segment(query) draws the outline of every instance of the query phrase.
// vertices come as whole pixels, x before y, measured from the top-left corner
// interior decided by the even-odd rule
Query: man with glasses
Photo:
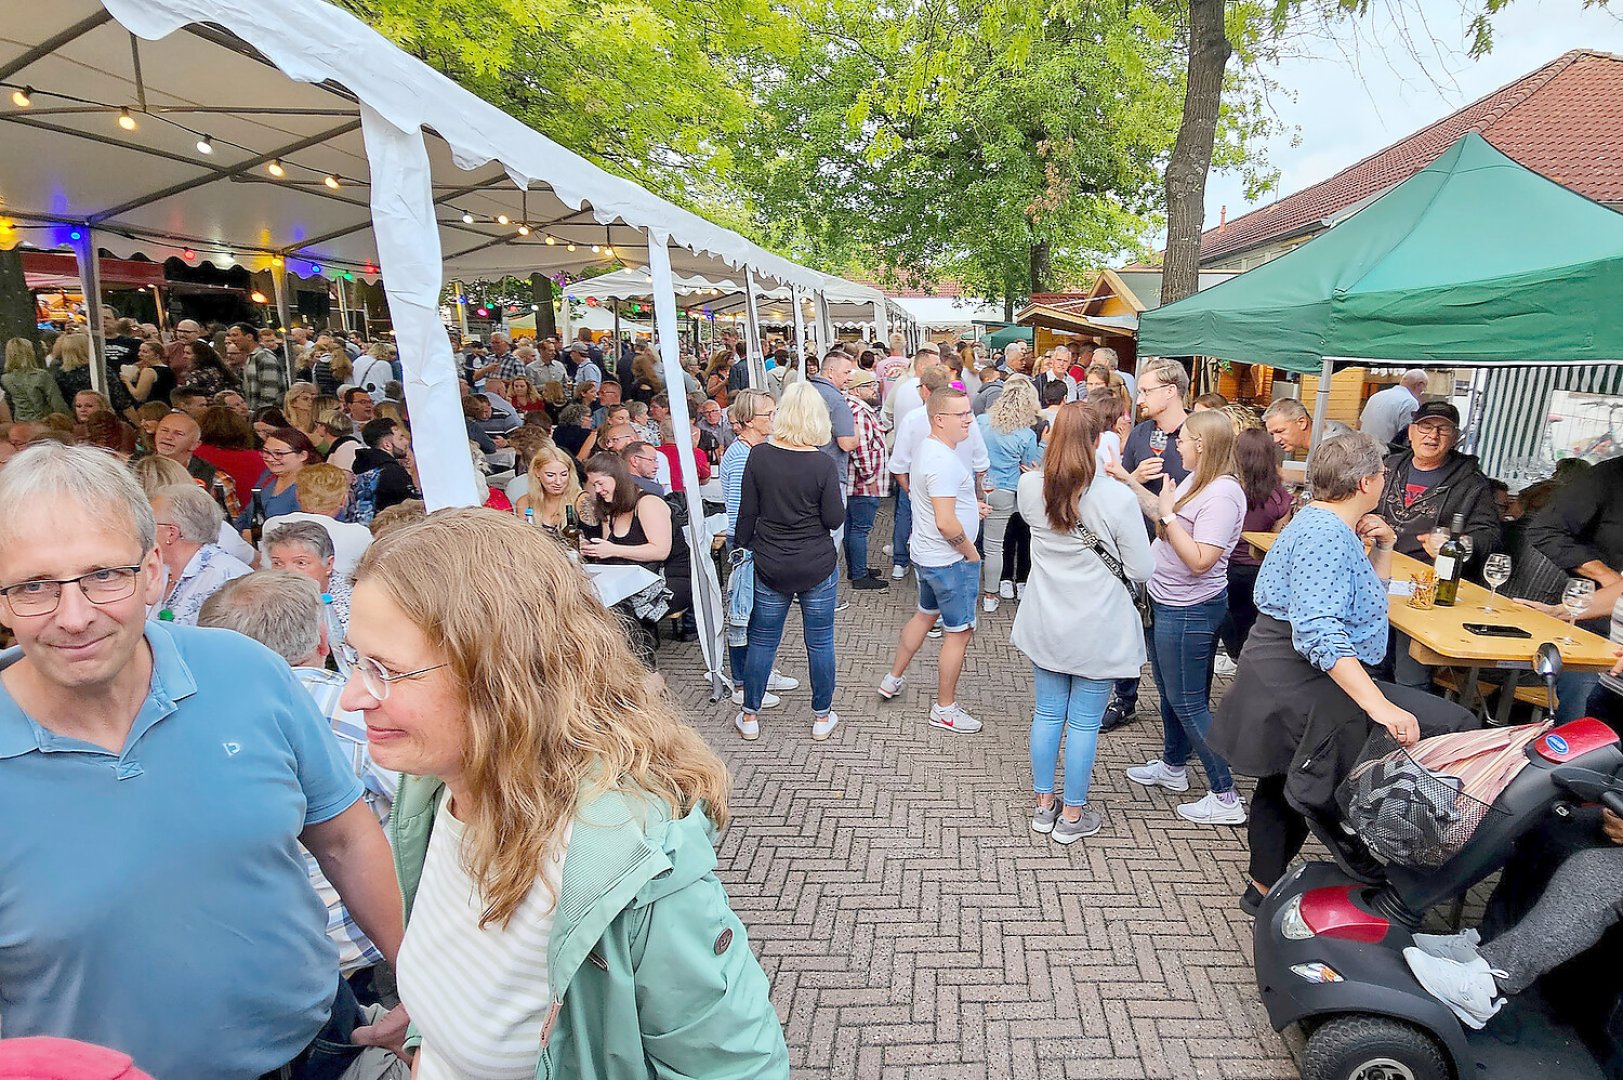
[[[201,326],[192,319],[182,319],[174,325],[173,340],[164,345],[165,363],[172,371],[177,381],[184,379],[191,367],[191,346],[201,334]]]
[[[7,871],[0,895],[0,999],[5,1000],[5,1036],[64,1036],[122,1050],[143,1070],[166,1080],[251,1080],[269,1074],[303,1079],[330,1043],[348,1043],[358,1008],[338,977],[324,909],[297,854],[300,842],[312,853],[360,926],[391,962],[402,937],[401,906],[386,840],[325,721],[285,664],[238,636],[145,620],[164,590],[156,521],[132,474],[117,461],[93,447],[31,447],[0,473],[0,617],[19,645],[0,656],[0,863]]]
[[[662,455],[653,447],[643,441],[631,441],[618,453],[629,469],[633,482],[643,491],[662,497],[668,493],[668,489],[658,479],[658,465]]]
[[[201,488],[173,486],[160,489],[151,497],[157,528],[157,545],[169,583],[156,617],[184,625],[195,625],[203,603],[228,582],[251,572],[251,567],[223,549],[218,542],[225,515],[217,503]]]

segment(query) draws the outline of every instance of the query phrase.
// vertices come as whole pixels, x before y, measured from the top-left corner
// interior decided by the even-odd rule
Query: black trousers
[[[1310,831],[1302,815],[1288,804],[1285,795],[1285,774],[1277,774],[1258,779],[1249,810],[1248,834],[1250,847],[1249,872],[1253,880],[1269,888],[1278,880],[1301,849]]]

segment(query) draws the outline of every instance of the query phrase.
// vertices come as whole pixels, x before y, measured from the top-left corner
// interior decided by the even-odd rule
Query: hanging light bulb
[[[474,215],[468,212],[464,212],[461,219],[466,224],[472,225],[475,221]]]
[[[120,107],[119,114],[117,120],[118,125],[123,129],[127,131],[135,131],[138,126],[137,122],[128,107]]]
[[[520,236],[526,237],[530,235],[531,231],[528,225],[520,223],[517,231]]]
[[[552,246],[556,245],[556,238],[550,235],[545,236],[545,241],[547,245]]]
[[[195,260],[197,256],[195,250],[190,248],[185,248],[182,253],[182,258],[186,261],[190,262]]]
[[[281,267],[285,264],[283,258],[279,256],[272,256],[271,262],[274,267]]]
[[[341,185],[338,176],[331,174],[327,174],[323,179],[324,185],[330,189],[335,190],[339,189]]]
[[[615,254],[613,248],[609,246],[605,246],[603,249],[603,254],[611,257]]]
[[[20,108],[27,108],[31,106],[32,102],[31,98],[34,91],[31,86],[27,86],[21,89],[16,90],[12,93],[11,98],[15,105]]]
[[[211,136],[205,133],[196,143],[196,147],[199,152],[206,155],[211,155],[214,151]]]
[[[567,245],[567,251],[573,252],[577,249],[575,244],[571,243]]]
[[[510,218],[504,214],[498,214],[496,219],[497,223],[504,226],[510,223]]]
[[[593,254],[599,253],[600,249],[599,245],[593,244],[590,249]]]
[[[280,159],[273,159],[267,166],[267,172],[272,176],[278,178],[282,178],[286,176],[286,170]]]

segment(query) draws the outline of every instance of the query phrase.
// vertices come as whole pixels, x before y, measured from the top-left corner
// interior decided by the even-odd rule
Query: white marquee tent
[[[75,249],[87,298],[101,295],[95,252],[272,270],[287,323],[286,277],[382,279],[402,360],[426,500],[433,507],[472,503],[474,486],[461,415],[459,384],[438,305],[444,282],[571,271],[617,259],[648,273],[665,370],[679,370],[673,273],[744,280],[747,288],[800,288],[821,300],[829,281],[585,161],[402,52],[351,15],[320,0],[78,0],[14,3],[0,42],[0,121],[5,123],[6,153],[0,156],[0,245]],[[713,575],[694,589],[712,676],[718,672],[719,605]],[[685,400],[672,402],[679,431],[687,425]]]

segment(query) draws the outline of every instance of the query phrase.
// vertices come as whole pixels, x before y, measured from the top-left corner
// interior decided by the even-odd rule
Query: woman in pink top
[[[1242,531],[1247,497],[1234,474],[1235,433],[1228,417],[1219,411],[1190,414],[1178,434],[1177,449],[1190,475],[1179,485],[1163,479],[1159,492],[1149,490],[1118,465],[1111,472],[1131,485],[1146,516],[1156,522],[1157,538],[1152,545],[1154,569],[1148,585],[1153,617],[1149,653],[1163,721],[1163,756],[1126,772],[1135,783],[1182,792],[1189,790],[1186,762],[1192,752],[1200,757],[1211,791],[1201,800],[1176,807],[1180,816],[1195,823],[1238,826],[1246,823],[1246,811],[1236,792],[1227,763],[1207,746],[1205,736],[1211,725],[1210,690],[1219,630],[1228,615],[1227,564]]]

